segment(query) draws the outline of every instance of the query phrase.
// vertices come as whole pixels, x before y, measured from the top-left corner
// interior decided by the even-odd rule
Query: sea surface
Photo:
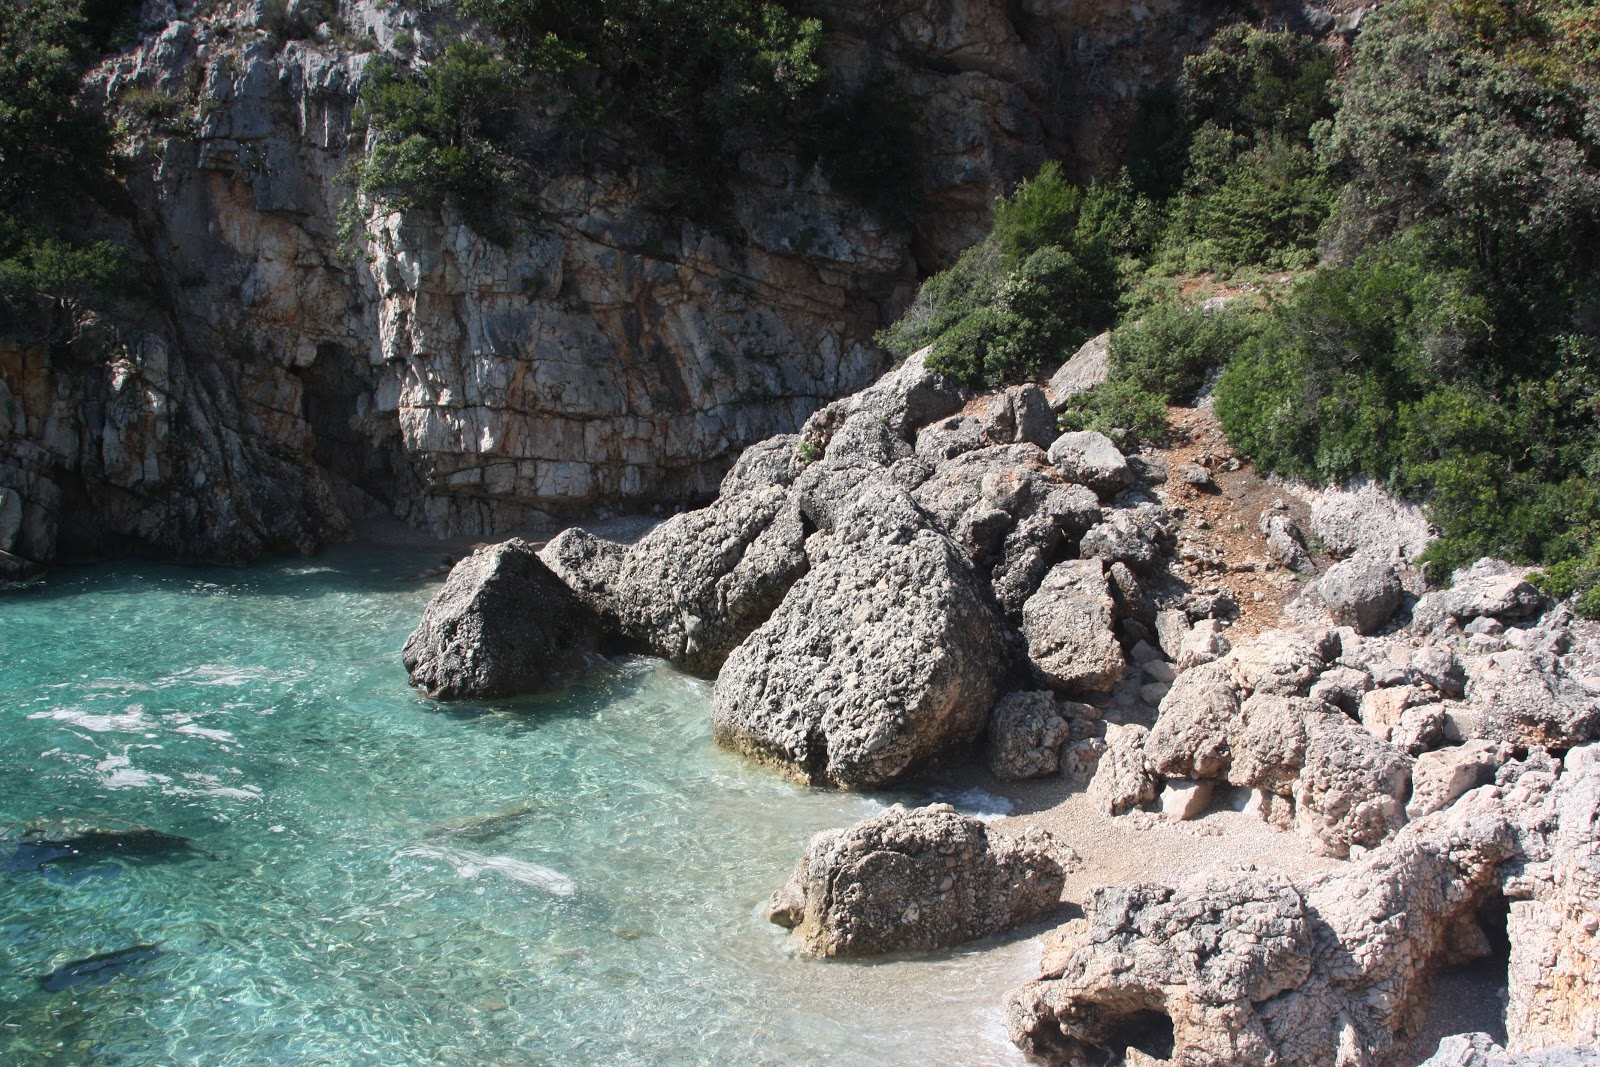
[[[682,1064],[975,1065],[1020,1063],[1000,1024],[1003,991],[1028,978],[1038,950],[1023,940],[924,959],[848,965],[801,960],[761,912],[815,831],[856,821],[894,800],[926,801],[928,792],[868,797],[801,788],[714,746],[709,729],[710,685],[644,656],[608,661],[553,696],[502,702],[440,706],[408,688],[398,649],[440,582],[402,580],[437,559],[421,549],[345,547],[316,558],[205,570],[144,563],[57,570],[41,588],[0,596],[0,1067],[58,1064],[128,1067],[670,1065]],[[141,827],[188,839],[138,851],[109,848],[74,856],[16,843],[22,827],[40,820],[72,819],[126,834]]]

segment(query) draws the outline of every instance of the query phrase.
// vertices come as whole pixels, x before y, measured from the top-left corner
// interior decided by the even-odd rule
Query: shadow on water
[[[142,965],[163,955],[162,949],[150,944],[140,944],[64,964],[45,974],[36,976],[38,982],[47,992],[57,992],[81,986],[105,985],[125,971]]]

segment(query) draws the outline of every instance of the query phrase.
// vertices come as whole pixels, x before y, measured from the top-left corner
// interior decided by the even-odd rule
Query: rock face
[[[104,221],[108,233],[138,232],[136,269],[158,296],[126,321],[70,323],[67,347],[27,329],[0,344],[0,489],[15,493],[22,516],[8,553],[28,561],[119,550],[130,543],[169,555],[235,559],[343,538],[352,518],[391,513],[435,534],[485,535],[598,506],[707,497],[735,453],[752,442],[797,428],[815,409],[871,380],[885,365],[870,336],[910,301],[917,277],[949,262],[988,229],[991,201],[1047,159],[1067,155],[1069,171],[1087,177],[1109,162],[1139,86],[1202,46],[1213,17],[1193,0],[1143,4],[1138,17],[1051,2],[1018,11],[964,0],[937,13],[818,0],[801,8],[823,20],[830,80],[847,99],[894,82],[915,105],[916,196],[929,207],[909,234],[833,191],[820,171],[789,150],[746,151],[727,172],[726,218],[714,228],[663,216],[648,207],[655,160],[608,157],[563,168],[555,151],[525,196],[533,209],[494,243],[453,212],[420,208],[389,214],[357,202],[361,234],[348,246],[339,237],[347,166],[364,147],[352,115],[369,60],[434,56],[459,28],[427,7],[356,0],[339,5],[338,21],[299,41],[282,32],[282,4],[144,4],[133,41],[90,74],[85,98],[126,127],[128,217]],[[180,100],[170,120],[154,124],[135,113],[132,91]],[[1061,66],[1062,41],[1095,63]]]
[[[559,674],[576,666],[597,643],[599,626],[593,613],[540,560],[530,543],[515,539],[478,551],[454,566],[443,588],[429,604],[422,621],[407,640],[402,653],[412,684],[443,700],[513,696],[546,688]]]
[[[898,805],[844,830],[826,831],[814,837],[786,886],[774,893],[767,912],[773,922],[793,929],[805,953],[822,957],[861,957],[896,951],[942,949],[1048,915],[1058,906],[1065,876],[1050,839],[1038,830],[1015,838],[991,833],[981,820],[961,815],[947,804],[911,809]]]
[[[815,782],[862,789],[884,784],[953,744],[977,736],[993,703],[1005,658],[1000,623],[969,561],[954,543],[928,525],[910,499],[891,485],[871,482],[853,505],[838,516],[823,560],[795,584],[772,617],[729,656],[714,688],[713,727],[719,742]]]
[[[1532,769],[1510,787],[1471,792],[1452,809],[1418,820],[1360,864],[1301,883],[1249,870],[1176,884],[1098,888],[1085,904],[1086,917],[1062,928],[1047,947],[1041,977],[1008,997],[1007,1024],[1014,1041],[1037,1060],[1060,1065],[1114,1061],[1131,1050],[1183,1067],[1225,1064],[1234,1067],[1322,1067],[1329,1064],[1400,1063],[1421,1026],[1428,995],[1439,971],[1491,952],[1477,918],[1537,841],[1550,796],[1552,776]]]
[[[1507,925],[1511,944],[1506,1022],[1509,1048],[1518,1051],[1574,1045],[1600,1047],[1600,824],[1600,746],[1590,745],[1569,751],[1552,803],[1556,825],[1545,852],[1505,889],[1511,900]]]
[[[1435,1054],[1417,1067],[1592,1067],[1600,1064],[1600,1048],[1575,1046],[1518,1053],[1509,1053],[1484,1032],[1452,1036],[1442,1039]]]

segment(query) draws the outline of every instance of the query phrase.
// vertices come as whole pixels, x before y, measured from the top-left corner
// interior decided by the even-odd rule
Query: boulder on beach
[[[838,514],[822,560],[793,587],[773,615],[729,656],[715,685],[713,728],[718,742],[811,782],[869,789],[894,780],[919,763],[978,735],[986,720],[1007,661],[1002,625],[978,576],[959,546],[930,526],[904,491],[882,482],[868,482],[850,507]]]
[[[924,951],[946,948],[1046,916],[1058,907],[1065,874],[1053,841],[1038,829],[1013,836],[991,831],[982,820],[962,815],[946,803],[911,809],[898,804],[849,828],[816,834],[786,885],[773,894],[767,910],[772,922],[793,929],[804,953],[820,957],[863,957],[898,951]]]

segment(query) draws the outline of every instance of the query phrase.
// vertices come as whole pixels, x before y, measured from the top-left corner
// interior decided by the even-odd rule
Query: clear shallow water
[[[709,737],[709,685],[644,658],[616,662],[555,696],[444,708],[409,691],[397,651],[436,586],[395,580],[434,561],[432,552],[357,549],[245,569],[186,569],[146,564],[58,572],[44,590],[0,598],[0,825],[54,816],[149,827],[193,839],[188,852],[31,865],[0,844],[0,1067],[48,1063],[176,1067],[660,1064],[1018,1064],[998,1022],[1002,992],[1028,977],[1035,950],[1025,943],[926,960],[850,966],[798,960],[760,913],[814,831],[867,816],[887,801],[803,789],[714,747]],[[68,962],[148,944],[158,950],[58,991],[37,979]]]

